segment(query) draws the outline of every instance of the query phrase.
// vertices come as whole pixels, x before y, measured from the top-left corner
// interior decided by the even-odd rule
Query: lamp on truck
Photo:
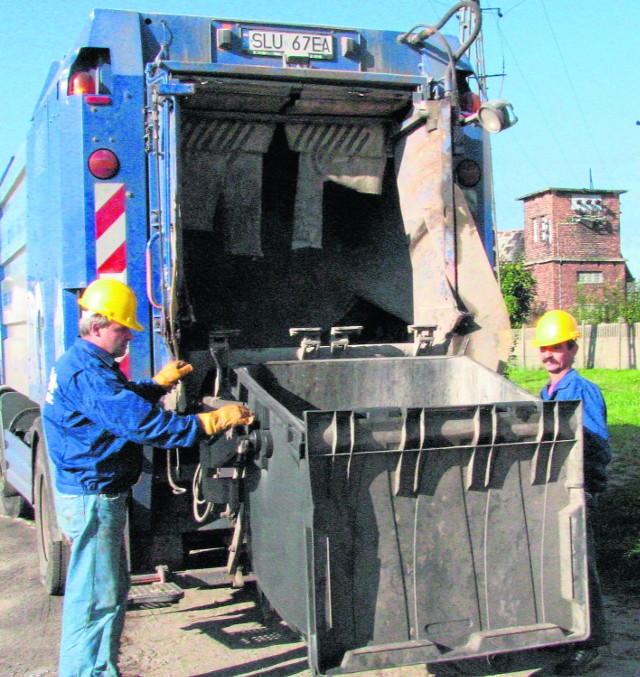
[[[118,172],[120,168],[120,163],[118,158],[115,153],[107,149],[100,149],[93,152],[88,159],[88,167],[91,174],[96,178],[104,180],[113,178]]]
[[[464,119],[465,124],[476,121],[488,132],[495,133],[502,131],[514,125],[518,120],[513,110],[512,104],[504,100],[497,99],[482,103],[478,111]]]
[[[72,95],[96,94],[96,85],[94,77],[91,73],[83,71],[79,71],[72,76],[69,82],[68,94]]]
[[[455,169],[455,177],[459,185],[468,188],[474,187],[479,183],[482,176],[480,166],[473,161],[468,159],[462,159],[457,165]]]

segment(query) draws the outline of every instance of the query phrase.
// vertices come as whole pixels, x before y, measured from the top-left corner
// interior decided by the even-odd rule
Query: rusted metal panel
[[[399,143],[396,152],[396,166],[399,196],[405,228],[410,238],[410,251],[414,288],[414,325],[435,325],[433,354],[462,350],[493,370],[499,370],[507,362],[511,343],[510,323],[500,289],[483,247],[475,221],[462,191],[453,181],[452,162],[452,135],[451,106],[448,100],[426,101],[421,113],[427,116],[426,124],[418,126]]]
[[[398,188],[405,229],[410,238],[410,246],[414,288],[414,325],[437,324],[434,346],[443,348],[447,337],[454,329],[463,316],[456,299],[456,249],[451,152],[451,108],[448,100],[424,102],[428,119],[426,124],[418,127],[398,144],[396,151],[396,167]]]

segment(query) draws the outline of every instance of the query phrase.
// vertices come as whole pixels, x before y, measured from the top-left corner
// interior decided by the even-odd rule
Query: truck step
[[[175,603],[184,597],[184,591],[176,584],[172,582],[152,582],[154,583],[137,584],[133,584],[129,592],[128,603],[128,607],[146,604],[170,604]]]
[[[133,606],[147,604],[170,604],[175,603],[184,597],[184,591],[175,583],[167,580],[168,568],[165,564],[157,567],[155,573],[137,575],[131,576],[131,587],[128,598],[128,606]]]

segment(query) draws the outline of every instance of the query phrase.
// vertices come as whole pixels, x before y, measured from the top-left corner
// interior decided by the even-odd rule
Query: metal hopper
[[[380,358],[273,362],[236,368],[238,396],[256,412],[261,426],[261,447],[245,478],[252,566],[261,590],[285,621],[304,635],[308,643],[310,662],[315,674],[337,674],[395,666],[454,660],[580,640],[588,636],[584,509],[581,451],[581,405],[577,402],[542,402],[467,357]]]

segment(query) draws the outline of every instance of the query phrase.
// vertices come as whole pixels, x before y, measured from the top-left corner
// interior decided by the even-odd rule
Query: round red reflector
[[[481,178],[481,169],[476,163],[468,159],[464,159],[456,166],[455,173],[457,182],[462,186],[470,188],[476,186],[479,182]]]
[[[98,179],[111,179],[117,174],[120,168],[120,163],[117,156],[112,151],[105,149],[99,149],[92,153],[88,161],[88,167],[91,174]]]
[[[95,94],[96,92],[95,80],[89,72],[77,72],[72,77],[69,86],[69,95]]]

